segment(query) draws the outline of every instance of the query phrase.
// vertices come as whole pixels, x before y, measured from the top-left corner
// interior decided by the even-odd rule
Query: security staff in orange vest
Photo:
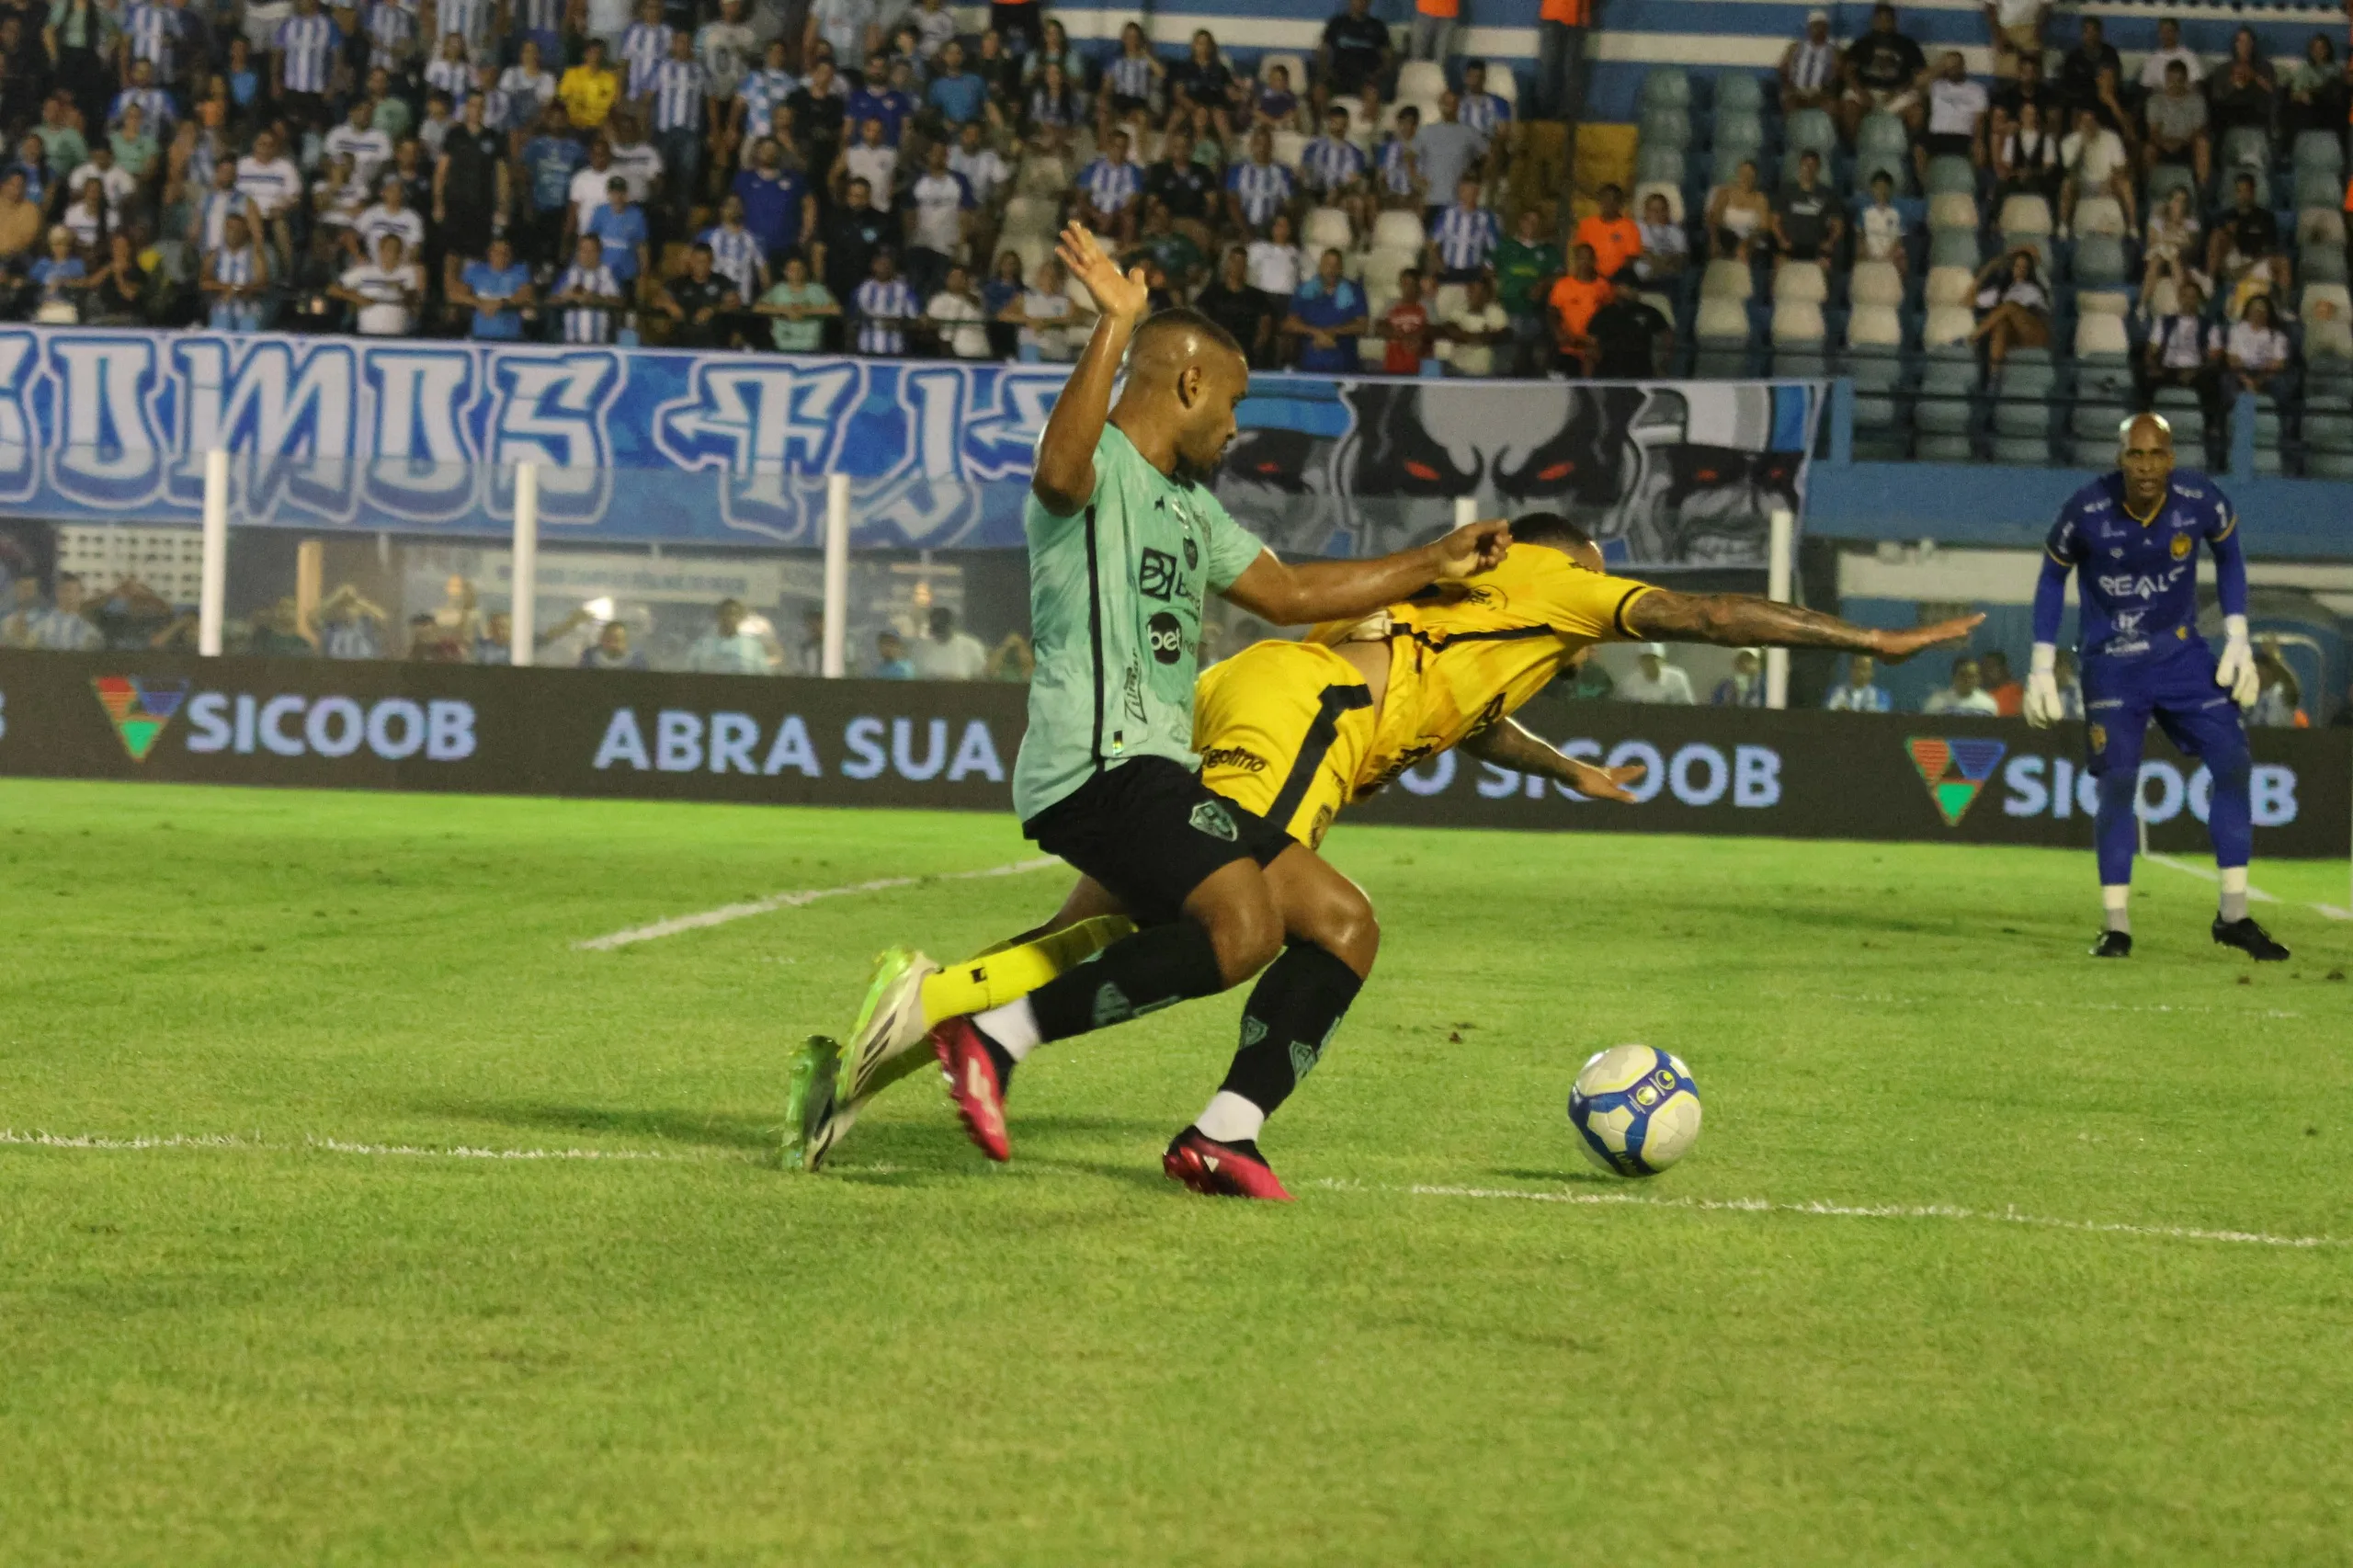
[[[1569,123],[1572,146],[1584,107],[1584,62],[1587,36],[1594,22],[1594,0],[1540,0],[1537,92],[1538,114]]]

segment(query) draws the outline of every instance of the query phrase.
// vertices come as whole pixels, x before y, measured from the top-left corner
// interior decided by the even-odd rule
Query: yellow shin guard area
[[[1025,995],[1136,929],[1133,923],[1122,915],[1100,915],[1074,924],[1029,943],[995,948],[962,962],[950,964],[924,981],[922,995],[926,1028],[946,1018],[982,1012]]]

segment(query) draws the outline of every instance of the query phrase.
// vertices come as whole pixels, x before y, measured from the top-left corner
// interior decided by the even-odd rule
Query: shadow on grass
[[[438,1100],[419,1103],[413,1108],[431,1114],[543,1131],[631,1136],[741,1150],[773,1150],[779,1142],[779,1125],[773,1119],[720,1116],[684,1110],[642,1110],[527,1102],[488,1102]]]

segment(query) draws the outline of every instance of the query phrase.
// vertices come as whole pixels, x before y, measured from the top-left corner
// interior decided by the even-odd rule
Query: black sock
[[[1192,920],[1180,919],[1171,924],[1148,928],[1116,943],[1029,994],[1041,1041],[1063,1039],[1124,1021],[1184,1000],[1216,994],[1226,988],[1207,929]]]
[[[1348,966],[1319,945],[1295,941],[1262,973],[1245,1006],[1241,1027],[1242,1042],[1221,1088],[1247,1099],[1271,1116],[1314,1065],[1363,983]]]

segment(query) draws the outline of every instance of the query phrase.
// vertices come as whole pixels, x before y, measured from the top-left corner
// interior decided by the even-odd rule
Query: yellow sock
[[[921,994],[926,1029],[944,1019],[984,1011],[1025,995],[1136,929],[1133,922],[1121,915],[1102,915],[1081,921],[1023,945],[1000,945],[960,963],[950,964],[924,982]]]

